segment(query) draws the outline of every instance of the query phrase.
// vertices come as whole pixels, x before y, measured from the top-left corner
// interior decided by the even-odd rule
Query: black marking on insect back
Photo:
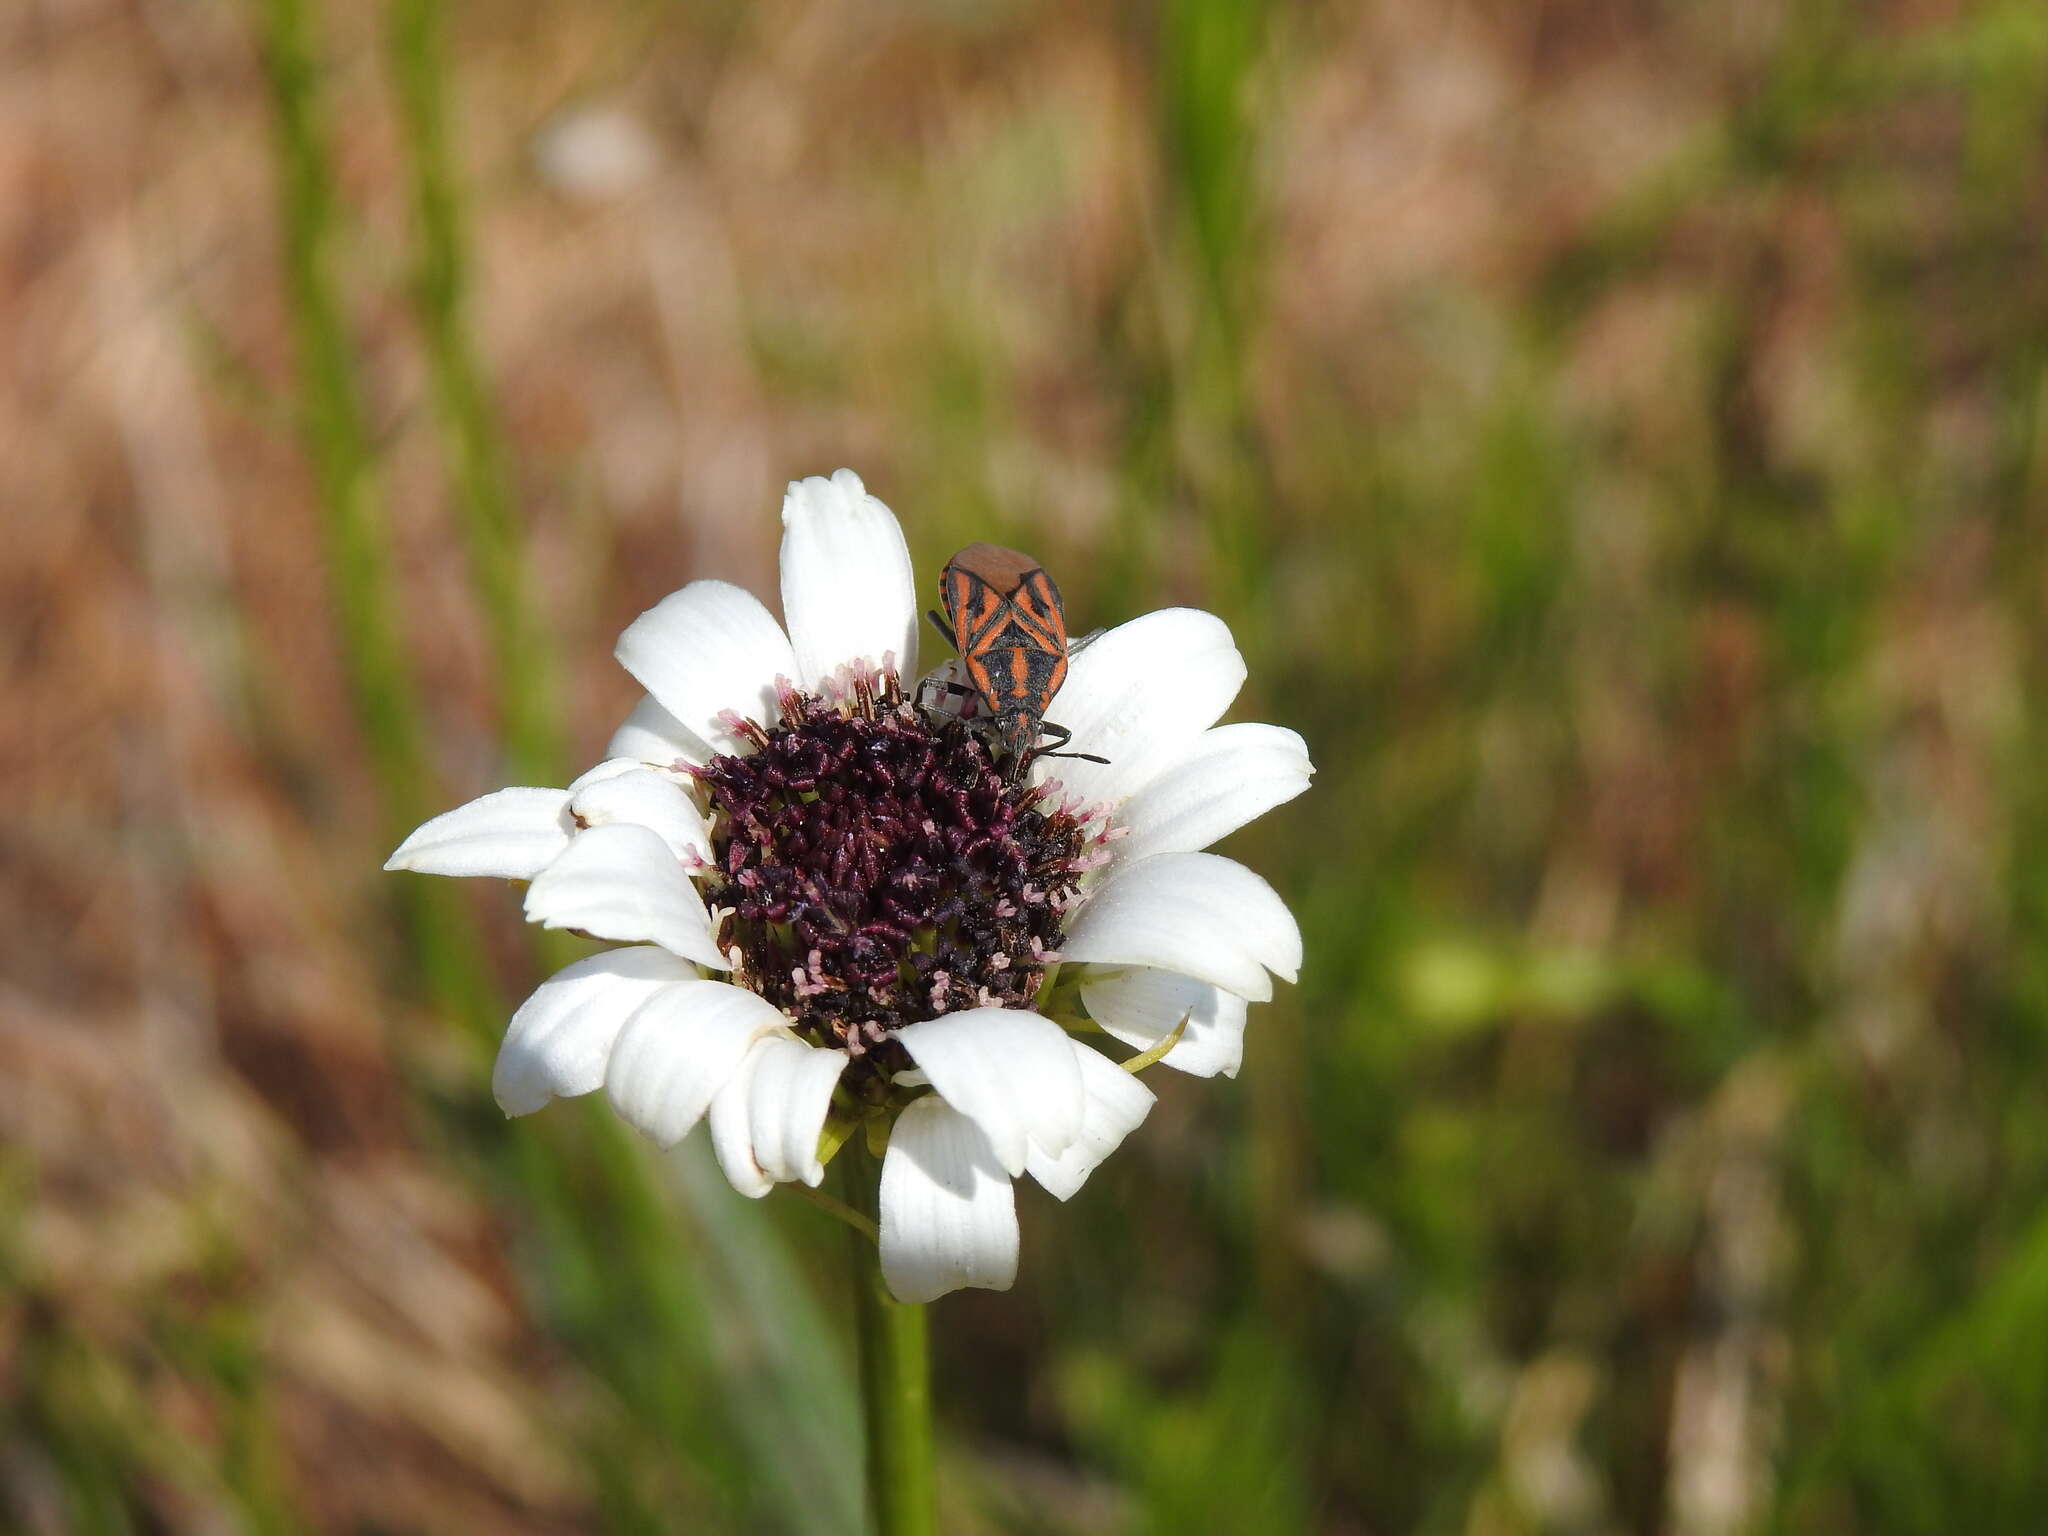
[[[1053,686],[1054,675],[1062,670],[1063,657],[1060,653],[1021,647],[1011,652],[1006,661],[1005,675],[1008,683],[1006,699],[1029,704],[1036,713],[1042,713]]]
[[[1075,894],[1090,833],[1073,814],[1045,807],[1041,791],[1012,781],[974,730],[957,719],[923,713],[890,686],[839,708],[790,691],[782,695],[781,720],[761,733],[760,749],[746,756],[719,756],[696,773],[711,799],[714,870],[704,883],[711,905],[731,909],[718,937],[739,954],[734,979],[775,1003],[811,1043],[845,1049],[855,1059],[844,1081],[855,1095],[883,1092],[888,1074],[910,1065],[892,1032],[905,1024],[974,1006],[1029,1007],[1062,938],[1062,915]]]
[[[975,646],[976,654],[985,657],[1012,650],[1023,650],[1050,655],[1058,655],[1058,648],[1048,648],[1038,633],[1018,617],[1013,610],[1006,610],[1004,624]]]

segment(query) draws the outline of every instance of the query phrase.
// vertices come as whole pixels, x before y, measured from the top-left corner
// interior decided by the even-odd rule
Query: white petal
[[[1068,1036],[1055,1023],[1033,1013],[982,1007],[907,1025],[896,1036],[942,1097],[984,1129],[1002,1167],[1013,1175],[1024,1172],[1031,1142],[1054,1157],[1064,1152],[1080,1131],[1083,1102],[1082,1082]]]
[[[642,946],[607,951],[567,966],[542,983],[514,1015],[494,1067],[492,1085],[496,1100],[508,1116],[533,1113],[555,1097],[574,1097],[601,1087],[614,1041],[627,1020],[654,993],[670,983],[697,977],[694,967],[657,946]]]
[[[660,836],[645,827],[619,824],[584,830],[526,891],[525,916],[550,928],[567,928],[622,942],[654,942],[677,955],[715,969],[730,969],[730,963],[716,948],[706,904]]]
[[[800,1180],[813,1188],[822,1183],[825,1169],[817,1150],[834,1090],[848,1063],[844,1052],[793,1041],[776,1040],[771,1058],[758,1062],[749,1096],[755,1159],[777,1181]]]
[[[910,557],[898,520],[880,500],[868,494],[856,473],[842,468],[829,478],[813,477],[790,483],[784,500],[781,575],[783,608],[801,682],[809,688],[838,667],[859,657],[879,665],[891,653],[899,676],[915,677],[918,613]]]
[[[596,784],[633,772],[648,770],[651,766],[644,760],[625,756],[607,757],[587,770],[569,784],[567,792],[572,802],[584,790]]]
[[[937,1097],[915,1100],[898,1117],[884,1158],[879,1191],[881,1265],[890,1292],[903,1303],[924,1303],[967,1285],[1007,1291],[1016,1278],[1019,1238],[1012,1186],[981,1127]]]
[[[1228,859],[1204,853],[1164,853],[1116,867],[1089,895],[1070,925],[1060,948],[1066,960],[1109,965],[1143,965],[1181,972],[1257,1002],[1271,998],[1267,969],[1292,982],[1301,960],[1301,939],[1295,920],[1272,887],[1247,868]]]
[[[607,1067],[604,1087],[618,1114],[664,1147],[673,1146],[689,1133],[736,1071],[756,1040],[788,1027],[786,1017],[759,995],[724,982],[699,980],[675,982],[655,993],[630,1019],[616,1039]]]
[[[1239,723],[1205,731],[1186,752],[1130,797],[1116,815],[1116,823],[1128,829],[1128,837],[1110,846],[1120,863],[1156,853],[1197,851],[1306,790],[1314,771],[1301,737],[1293,731],[1267,724]]]
[[[1081,1132],[1064,1153],[1054,1158],[1033,1146],[1027,1169],[1040,1184],[1062,1201],[1072,1198],[1095,1168],[1142,1122],[1155,1100],[1155,1095],[1132,1074],[1089,1047],[1070,1041],[1081,1070],[1084,1092],[1084,1108]]]
[[[1157,1044],[1188,1018],[1180,1039],[1162,1060],[1163,1064],[1196,1076],[1236,1076],[1241,1062],[1248,1004],[1244,998],[1190,977],[1144,967],[1104,972],[1088,968],[1081,972],[1080,992],[1090,1016],[1113,1038],[1142,1050]]]
[[[800,1179],[815,1188],[823,1179],[824,1167],[816,1151],[834,1087],[848,1062],[845,1052],[810,1046],[787,1031],[757,1040],[738,1070],[713,1101],[709,1118],[714,1150],[731,1185],[742,1194],[759,1199],[776,1183]]]
[[[1224,622],[1207,612],[1179,607],[1149,613],[1105,632],[1073,654],[1067,679],[1046,713],[1048,719],[1072,732],[1071,749],[1109,758],[1107,765],[1073,759],[1047,760],[1033,775],[1040,781],[1054,776],[1085,799],[1118,801],[1135,792],[1186,753],[1191,743],[1223,714],[1246,678],[1245,665]]]
[[[702,764],[715,755],[711,748],[666,710],[651,695],[645,695],[611,738],[606,749],[606,759],[632,759],[667,767],[678,760]]]
[[[431,819],[409,835],[387,861],[383,868],[455,876],[488,876],[529,881],[567,847],[573,826],[565,815],[567,796],[564,790],[516,787],[496,791]]]
[[[670,774],[634,763],[628,771],[572,787],[570,810],[587,827],[622,824],[643,826],[659,835],[675,857],[686,865],[709,859],[711,843],[706,820],[683,785]]]
[[[713,1150],[721,1169],[733,1189],[749,1199],[760,1199],[770,1192],[776,1182],[757,1161],[753,1151],[749,1096],[753,1064],[757,1056],[779,1038],[772,1036],[756,1041],[745,1058],[713,1098],[707,1116]]]
[[[778,719],[774,682],[777,676],[796,677],[793,655],[779,625],[760,602],[744,589],[721,581],[701,580],[684,587],[641,615],[622,633],[615,652],[619,661],[682,726],[720,753],[746,750],[746,743],[717,718],[727,710],[763,723]]]

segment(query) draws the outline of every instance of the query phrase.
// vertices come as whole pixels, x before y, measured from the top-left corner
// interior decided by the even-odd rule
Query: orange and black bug
[[[992,715],[996,739],[1009,756],[1011,777],[1016,778],[1036,755],[1089,755],[1039,753],[1035,746],[1042,735],[1059,745],[1071,738],[1068,731],[1044,720],[1044,712],[1066,678],[1069,648],[1060,593],[1050,577],[1031,555],[979,542],[953,555],[940,574],[940,592],[947,616],[928,615],[961,656],[974,692]]]

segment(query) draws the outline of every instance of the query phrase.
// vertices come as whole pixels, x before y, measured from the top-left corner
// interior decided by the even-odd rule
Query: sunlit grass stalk
[[[741,1521],[756,1522],[771,1510],[791,1532],[844,1529],[834,1500],[796,1499],[797,1486],[770,1473],[788,1442],[789,1394],[818,1406],[843,1389],[835,1360],[804,1359],[801,1382],[766,1381],[746,1362],[726,1362],[720,1392],[705,1392],[724,1360],[704,1263],[678,1263],[678,1234],[689,1226],[647,1155],[600,1105],[580,1105],[513,1137],[491,1171],[517,1187],[519,1206],[546,1234],[535,1253],[551,1317],[620,1407],[584,1445],[612,1530],[658,1530],[708,1491]],[[336,271],[343,224],[315,74],[314,7],[305,0],[262,0],[260,27],[277,109],[285,267],[308,453],[313,461],[353,697],[373,754],[387,822],[402,830],[438,803],[424,745],[427,735],[396,618],[372,432],[363,409]],[[513,759],[537,782],[557,781],[553,702],[526,609],[520,537],[501,442],[466,330],[460,208],[445,145],[444,81],[434,5],[395,5],[392,47],[412,152],[420,226],[418,302],[480,599],[490,622]],[[454,892],[425,880],[406,883],[407,932],[431,1003],[478,1044],[495,1041],[509,1010]],[[784,1255],[764,1232],[766,1283],[756,1276],[751,1299],[795,1324],[804,1299]]]
[[[1173,184],[1171,247],[1177,254],[1191,311],[1177,329],[1183,342],[1170,364],[1177,471],[1200,511],[1209,556],[1208,587],[1252,655],[1271,654],[1291,627],[1272,608],[1275,496],[1262,457],[1263,446],[1249,393],[1244,344],[1262,288],[1263,244],[1253,173],[1257,131],[1250,94],[1273,24],[1263,0],[1179,0],[1165,11],[1161,35],[1161,128],[1164,158]],[[1299,1316],[1300,1267],[1295,1259],[1306,1157],[1298,1108],[1309,1073],[1306,1048],[1293,1005],[1274,1008],[1260,1028],[1260,1070],[1251,1076],[1249,1159],[1260,1290],[1267,1313],[1283,1325]]]
[[[338,214],[331,159],[319,110],[308,6],[303,0],[260,0],[265,61],[277,117],[283,260],[290,322],[297,358],[301,429],[312,464],[350,687],[393,827],[399,829],[429,807],[420,715],[405,664],[403,642],[388,598],[387,539],[375,474],[371,435],[359,394],[335,268]]]
[[[362,404],[336,270],[339,218],[331,156],[319,107],[316,58],[307,0],[259,0],[260,37],[276,118],[283,271],[297,367],[300,430],[310,457],[347,679],[377,781],[387,833],[396,836],[432,808],[421,715],[391,597],[386,528],[377,480],[372,433]],[[417,882],[405,897],[408,926],[429,996],[474,1029],[486,1029],[496,1007],[480,952],[466,934],[452,896]]]
[[[850,1227],[845,1236],[855,1307],[861,1393],[867,1456],[868,1503],[875,1536],[935,1536],[938,1530],[927,1306],[901,1303],[889,1294],[880,1271],[876,1239],[870,1232]],[[847,1147],[839,1157],[846,1205],[870,1221],[878,1219],[879,1166],[861,1145]]]
[[[435,785],[424,748],[425,730],[395,613],[372,434],[362,405],[336,272],[342,220],[317,84],[312,6],[305,0],[260,0],[260,34],[276,112],[284,269],[302,401],[300,419],[314,475],[351,693],[369,747],[387,825],[401,830],[434,808]],[[555,1237],[543,1255],[551,1298],[580,1348],[632,1411],[629,1423],[645,1417],[654,1461],[684,1457],[699,1474],[719,1460],[715,1416],[692,1401],[686,1379],[708,1349],[709,1326],[694,1284],[673,1261],[674,1212],[665,1205],[642,1158],[607,1117],[593,1112],[580,1152],[573,1124],[545,1140],[518,1136],[512,1162],[526,1202]],[[407,882],[405,925],[430,1003],[479,1043],[495,1037],[508,1010],[454,894],[433,882]],[[604,1478],[616,1487],[612,1523],[629,1522],[641,1478],[623,1466]]]
[[[548,653],[532,621],[519,517],[501,429],[467,322],[471,284],[461,205],[461,181],[450,146],[443,8],[439,0],[393,0],[388,13],[389,50],[416,220],[412,296],[427,355],[436,409],[443,431],[473,579],[490,635],[509,765],[524,783],[556,783],[562,757]]]

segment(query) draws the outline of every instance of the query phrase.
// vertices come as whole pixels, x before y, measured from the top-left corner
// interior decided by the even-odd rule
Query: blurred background
[[[664,1165],[588,1101],[507,1125],[488,1098],[488,1059],[513,1003],[574,949],[534,944],[511,889],[378,873],[405,828],[503,782],[562,783],[592,760],[636,693],[609,653],[624,621],[696,576],[772,589],[783,482],[849,464],[904,518],[921,573],[977,537],[1041,553],[1081,631],[1175,602],[1225,614],[1253,667],[1234,716],[1299,727],[1322,770],[1314,791],[1225,843],[1276,881],[1304,920],[1303,983],[1256,1013],[1237,1083],[1154,1074],[1158,1110],[1069,1208],[1026,1187],[1020,1284],[937,1307],[948,1529],[965,1533],[2038,1531],[2048,1482],[2048,744],[2038,712],[2048,561],[2048,11],[2035,0],[991,4],[462,0],[14,0],[0,9],[0,791],[14,816],[0,832],[0,1528],[30,1532],[854,1531],[859,1453],[836,1228],[794,1201],[735,1198],[693,1145]]]

